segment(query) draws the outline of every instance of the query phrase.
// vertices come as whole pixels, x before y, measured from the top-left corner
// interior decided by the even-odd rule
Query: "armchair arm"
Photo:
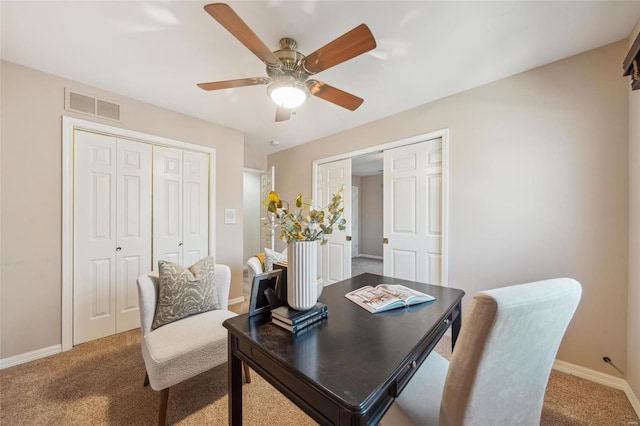
[[[249,283],[252,283],[255,276],[264,272],[262,264],[258,258],[254,256],[247,260],[248,273]]]
[[[156,308],[158,291],[159,279],[156,271],[137,277],[138,294],[139,302],[140,321],[142,334],[144,336],[150,332]]]
[[[218,301],[220,308],[224,310],[228,310],[229,294],[230,291],[231,273],[229,266],[222,264],[215,264],[215,274],[214,281],[216,285],[217,289]]]

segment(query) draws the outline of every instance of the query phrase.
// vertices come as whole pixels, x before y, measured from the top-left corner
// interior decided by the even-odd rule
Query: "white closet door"
[[[329,163],[318,165],[317,171],[316,206],[324,209],[329,203],[333,194],[337,193],[340,188],[344,186],[343,201],[343,217],[347,223],[347,228],[343,231],[338,230],[336,226],[331,234],[327,235],[327,243],[320,247],[318,266],[323,285],[331,284],[351,277],[351,245],[349,233],[351,222],[351,159],[346,159]]]
[[[433,140],[389,150],[384,152],[384,218],[383,233],[388,242],[383,245],[384,265],[384,275],[409,280],[441,285],[442,279],[442,139]]]
[[[183,203],[183,151],[178,149],[153,146],[153,269],[157,270],[159,260],[166,260],[183,265]]]
[[[138,294],[136,282],[137,277],[151,270],[151,165],[152,149],[151,145],[122,139],[118,139],[117,162],[117,246],[116,250],[117,302],[116,333],[139,327],[140,321],[138,303]]]
[[[77,344],[115,333],[116,285],[116,138],[82,131],[76,131],[74,135],[74,250],[74,319],[73,342]]]
[[[209,178],[208,174],[209,166],[209,158],[208,154],[184,151],[183,156],[184,171],[183,176],[183,211],[183,260],[185,265],[191,265],[208,255],[209,232],[208,228],[209,208]]]
[[[267,212],[267,207],[262,204],[263,201],[268,199],[268,194],[275,189],[275,168],[273,165],[271,168],[261,175],[261,187],[260,210],[261,224],[260,228],[261,232],[260,236],[261,240],[259,252],[263,252],[265,247],[272,249],[275,249],[275,239],[279,237],[279,229],[274,230],[268,217],[271,214]]]

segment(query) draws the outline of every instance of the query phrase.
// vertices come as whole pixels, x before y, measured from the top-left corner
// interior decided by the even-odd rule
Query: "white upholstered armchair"
[[[258,257],[254,256],[249,258],[247,262],[247,267],[248,273],[249,283],[252,283],[255,276],[264,273],[264,269],[263,264]]]
[[[152,330],[151,326],[154,318],[158,294],[158,276],[152,273],[141,276],[137,280],[138,285],[142,335],[141,346],[147,374],[144,385],[150,384],[153,389],[161,392],[161,399],[158,420],[159,425],[165,425],[168,396],[170,387],[210,369],[227,362],[227,331],[222,325],[223,321],[238,314],[228,310],[228,304],[231,273],[228,265],[216,264],[214,277],[220,309],[209,311],[181,319]],[[248,369],[245,365],[245,376],[248,384],[250,379]]]
[[[545,391],[549,376],[559,345],[581,297],[581,286],[576,280],[561,278],[483,291],[475,295],[469,307],[450,362],[435,352],[431,353],[383,418],[381,425],[387,426],[412,425],[514,425],[539,426]]]

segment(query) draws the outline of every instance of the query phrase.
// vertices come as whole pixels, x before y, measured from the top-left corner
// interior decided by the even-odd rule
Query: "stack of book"
[[[298,331],[327,317],[328,314],[327,305],[323,303],[319,302],[312,308],[305,311],[297,311],[286,306],[282,306],[272,310],[271,315],[272,323],[280,327],[295,333]]]

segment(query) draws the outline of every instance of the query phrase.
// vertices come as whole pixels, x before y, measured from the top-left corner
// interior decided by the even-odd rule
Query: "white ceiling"
[[[294,1],[273,0],[258,2],[236,1],[228,3],[265,43],[275,50],[281,37],[294,37],[301,53],[308,54],[361,23],[367,23],[376,39],[378,48],[319,74],[315,78],[365,99],[364,104],[353,113],[318,98],[310,98],[288,122],[274,123],[275,107],[266,95],[266,85],[207,92],[196,87],[196,83],[266,75],[263,64],[203,10],[204,1],[109,2],[77,1],[1,1],[1,55],[3,59],[64,77],[239,130],[245,133],[246,148],[267,154],[344,130],[489,82],[626,38],[640,17],[640,1],[556,1],[448,2],[422,1]],[[273,139],[281,142],[277,147],[270,144]]]

